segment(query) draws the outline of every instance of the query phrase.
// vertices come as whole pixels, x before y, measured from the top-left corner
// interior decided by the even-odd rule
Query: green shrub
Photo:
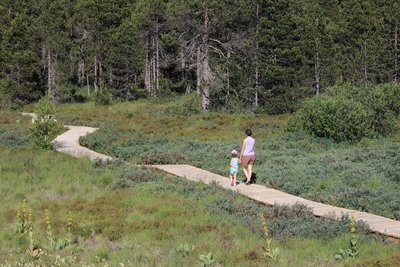
[[[391,132],[395,127],[395,116],[400,115],[400,86],[395,84],[388,83],[380,85],[367,87],[357,87],[349,85],[331,87],[328,91],[327,94],[335,97],[347,99],[352,99],[361,103],[370,109],[373,114],[372,121],[372,125],[375,132],[384,135]]]
[[[1,80],[0,81],[0,108],[8,108],[12,105],[11,104],[10,88],[12,85],[12,81],[9,79],[3,79]]]
[[[385,135],[393,131],[396,127],[396,118],[400,113],[400,86],[393,84],[385,84],[381,85],[368,87],[357,87],[349,85],[336,86],[329,89],[325,95],[321,97],[317,97],[305,102],[295,116],[289,121],[288,128],[291,131],[295,131],[304,130],[316,136],[332,138],[336,141],[359,140],[364,137],[369,137],[373,134]]]
[[[100,90],[95,93],[95,97],[94,99],[95,105],[109,105],[111,102],[111,96],[109,92],[107,90],[103,89],[103,90],[100,91]]]
[[[369,109],[359,102],[352,99],[347,99],[329,96],[324,96],[320,97],[316,97],[304,103],[299,111],[290,121],[288,125],[288,130],[298,130],[302,129],[318,137],[322,137],[331,138],[336,141],[359,140],[364,137],[372,135],[373,129],[372,123],[373,113]]]
[[[179,98],[179,100],[174,102],[172,105],[168,106],[166,110],[168,114],[179,115],[185,115],[198,114],[202,112],[201,99],[198,95],[194,94],[188,94]]]
[[[58,89],[56,93],[56,98],[58,103],[83,103],[87,101],[87,96],[81,93],[87,88],[77,88],[76,86],[65,84],[67,85],[61,85]]]
[[[160,151],[150,151],[152,152],[147,152],[143,153],[140,155],[142,164],[150,165],[155,164],[174,164],[176,163],[173,156],[171,153]]]
[[[293,88],[289,88],[282,86],[284,87],[276,87],[271,91],[269,97],[268,95],[268,100],[263,109],[269,114],[274,115],[279,114],[283,114],[292,113],[297,110],[298,110],[301,105],[302,101],[308,98],[312,95],[312,91],[306,87]]]
[[[63,131],[63,126],[54,118],[55,110],[53,105],[48,97],[43,97],[35,106],[35,110],[37,117],[36,119],[32,119],[32,123],[30,129],[30,137],[36,147],[44,149],[53,149],[53,145],[52,140]]]
[[[34,99],[36,98],[36,94],[34,93],[27,94],[28,90],[24,85],[18,83],[12,79],[8,78],[0,79],[0,108],[4,108],[9,109],[7,108],[15,109],[20,108],[26,102],[27,98]]]
[[[390,83],[388,84],[384,84],[377,87],[384,91],[384,92],[388,102],[388,106],[391,111],[396,115],[400,115],[400,85],[398,84],[394,84]]]
[[[28,135],[29,135],[27,127],[24,127],[20,125],[8,125],[0,124],[0,145],[3,145],[7,147],[19,147],[26,146],[29,144],[29,140]]]

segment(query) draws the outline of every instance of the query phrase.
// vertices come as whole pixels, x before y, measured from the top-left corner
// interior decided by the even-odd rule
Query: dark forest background
[[[96,92],[106,92],[116,99],[131,100],[142,96],[159,97],[191,93],[196,93],[202,96],[203,109],[224,110],[251,108],[272,114],[292,112],[301,100],[324,91],[329,86],[343,84],[362,86],[399,81],[399,37],[400,1],[381,0],[192,0],[1,0],[0,6],[0,101],[3,106],[17,106],[35,101],[47,92],[55,102],[73,101],[76,91],[83,90],[89,94]]]

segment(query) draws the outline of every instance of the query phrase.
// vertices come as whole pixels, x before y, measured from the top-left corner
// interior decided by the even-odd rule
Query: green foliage
[[[268,226],[265,218],[262,212],[261,213],[260,211],[259,216],[262,226],[265,241],[265,245],[263,248],[264,250],[263,255],[273,260],[274,260],[278,257],[279,253],[279,249],[278,247],[274,248],[271,249],[271,244],[272,240],[270,236]]]
[[[206,255],[201,255],[200,254],[199,259],[202,263],[203,267],[206,267],[214,265],[216,262],[216,260],[213,254],[211,253],[213,252],[210,252]]]
[[[95,105],[109,105],[111,102],[111,96],[108,90],[100,90],[95,93],[94,101]]]
[[[17,147],[28,146],[29,144],[29,132],[28,128],[20,125],[10,125],[0,124],[0,144],[5,146],[8,147]]]
[[[399,71],[395,64],[398,53],[396,43],[399,13],[399,4],[395,1],[319,1],[240,1],[195,0],[188,2],[177,0],[167,2],[158,0],[147,1],[111,0],[105,4],[101,1],[27,0],[20,4],[5,0],[0,4],[0,62],[4,62],[0,68],[0,104],[15,107],[35,101],[43,94],[47,85],[56,100],[69,102],[74,99],[66,88],[75,86],[106,87],[115,99],[132,100],[147,95],[155,98],[181,94],[209,87],[212,110],[236,111],[261,110],[270,114],[293,112],[302,100],[333,85],[345,82],[358,85],[377,84],[399,80]],[[211,22],[205,30],[205,18],[209,18]],[[146,85],[146,94],[137,88]],[[204,77],[205,71],[210,79]]]
[[[275,244],[282,248],[278,263],[284,266],[295,263],[299,266],[317,265],[323,262],[332,262],[333,266],[341,266],[341,262],[334,263],[331,256],[337,251],[338,244],[347,240],[341,229],[348,233],[349,221],[338,222],[329,220],[321,220],[310,215],[310,222],[293,219],[305,212],[304,208],[278,207],[274,209],[259,204],[235,193],[220,188],[215,185],[207,185],[177,178],[148,168],[140,168],[125,164],[116,164],[94,167],[88,159],[75,159],[59,153],[28,148],[3,149],[0,154],[1,170],[1,190],[6,193],[0,204],[2,212],[0,219],[0,252],[3,256],[2,263],[9,265],[73,266],[91,265],[126,266],[150,266],[157,265],[180,266],[199,265],[199,253],[212,251],[218,261],[214,266],[262,266],[266,265],[260,244],[263,240],[257,210],[263,211],[267,216]],[[360,233],[365,242],[359,243],[361,254],[351,263],[363,265],[396,263],[399,247],[389,241],[381,242]],[[23,200],[29,194],[29,206],[35,210],[33,234],[35,247],[32,254],[26,252],[29,242],[26,235],[19,237],[11,230],[14,223],[18,199]],[[44,249],[43,244],[48,244],[45,218],[42,214],[45,209],[51,210],[51,225],[56,248],[66,243],[58,239],[68,236],[67,212],[72,210],[74,219],[72,230],[73,245],[51,251]],[[200,252],[181,257],[175,249],[181,244],[191,244]],[[116,189],[99,182],[108,177],[115,184],[122,179],[130,182],[130,188]],[[212,210],[206,205],[215,202]],[[215,197],[226,202],[213,201]],[[302,228],[307,228],[308,235]]]
[[[71,105],[62,107],[64,118],[69,124],[78,123],[97,126],[102,125],[98,131],[81,139],[81,143],[94,150],[126,160],[135,164],[156,163],[190,164],[221,175],[227,175],[227,163],[229,163],[229,152],[233,149],[240,150],[240,141],[243,137],[244,124],[250,127],[256,135],[257,143],[257,163],[254,170],[257,176],[258,183],[315,201],[352,209],[360,210],[396,219],[400,219],[400,153],[399,137],[397,133],[375,139],[363,139],[357,143],[337,143],[330,139],[317,138],[303,132],[283,132],[283,128],[287,120],[287,116],[243,115],[232,115],[210,112],[188,117],[166,115],[164,111],[169,104],[149,102],[140,100],[135,103],[114,105],[103,109],[96,109],[91,105]],[[314,231],[307,227],[301,228],[291,224],[284,228],[290,236],[295,231],[314,236]],[[214,204],[231,209],[229,202],[217,200]],[[333,224],[322,228],[337,229],[337,225]],[[121,182],[121,187],[130,183],[126,180]],[[127,112],[133,113],[128,119]],[[296,230],[287,230],[293,226]],[[94,117],[90,121],[87,116]],[[159,127],[166,124],[169,127]]]
[[[36,147],[44,149],[53,149],[53,145],[52,140],[56,137],[61,133],[63,129],[63,125],[56,120],[54,116],[55,112],[55,108],[48,97],[43,97],[35,106],[36,118],[33,118],[30,128],[30,137]]]
[[[0,9],[0,17],[4,17],[4,25],[5,27],[1,33],[0,41],[2,49],[0,51],[0,60],[2,63],[0,67],[0,103],[16,108],[26,103],[37,100],[43,91],[43,82],[44,78],[41,72],[42,65],[39,52],[40,50],[37,36],[36,21],[37,17],[34,10],[37,6],[37,3],[26,3],[29,7],[22,5],[11,5],[11,2],[4,5],[5,9]]]
[[[0,146],[10,147],[26,147],[30,145],[29,134],[29,123],[30,119],[26,116],[22,116],[19,114],[6,110],[0,110]]]
[[[353,258],[359,255],[359,250],[357,246],[358,239],[356,235],[356,227],[354,213],[351,218],[351,233],[352,235],[350,239],[350,247],[345,249],[340,249],[338,254],[334,255],[337,260],[344,260],[349,258]]]
[[[166,110],[168,114],[175,115],[179,115],[188,116],[194,114],[198,114],[202,112],[201,103],[201,97],[193,93],[191,94],[185,95],[179,98],[179,101],[173,103],[172,105],[168,106]]]
[[[385,135],[393,131],[396,127],[395,119],[398,114],[400,105],[400,86],[393,84],[386,84],[378,86],[371,86],[366,88],[350,86],[337,86],[330,88],[326,94],[320,97],[316,97],[305,102],[297,113],[289,123],[288,128],[291,131],[303,130],[319,137],[324,137],[331,138],[337,142],[344,141],[358,141],[365,137],[370,137],[377,134]]]
[[[193,251],[194,250],[194,246],[189,246],[189,244],[181,244],[176,248],[176,252],[184,256],[184,257],[188,257]]]
[[[308,132],[318,137],[322,137],[331,138],[337,142],[346,141],[357,141],[364,137],[368,137],[372,135],[372,123],[373,113],[362,104],[352,99],[337,98],[329,96],[319,96],[305,102],[289,124],[288,129],[292,131],[300,129]]]
[[[13,82],[11,79],[7,78],[5,79],[1,79],[0,82],[0,107],[1,109],[8,108],[12,105],[12,98],[11,94],[12,90]]]
[[[15,232],[22,235],[26,233],[29,230],[30,226],[29,217],[28,219],[29,213],[28,207],[26,198],[22,202],[18,202],[17,213],[17,218],[15,226],[16,229]]]
[[[55,97],[59,103],[82,103],[86,102],[88,97],[82,93],[87,88],[77,88],[77,86],[65,85],[59,87],[56,93]]]

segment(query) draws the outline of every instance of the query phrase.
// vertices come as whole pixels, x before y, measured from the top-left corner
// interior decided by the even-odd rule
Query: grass
[[[57,117],[62,121],[69,124],[78,125],[93,126],[102,128],[105,126],[112,126],[121,131],[126,131],[134,133],[142,139],[149,140],[166,136],[170,138],[185,138],[189,137],[202,141],[217,141],[236,140],[242,137],[242,132],[248,127],[260,129],[260,136],[269,136],[279,133],[280,129],[285,125],[287,119],[287,115],[275,116],[243,114],[202,113],[194,115],[188,114],[176,114],[170,111],[179,103],[179,99],[171,102],[161,101],[139,100],[133,103],[119,103],[108,106],[96,106],[91,102],[83,104],[67,104],[59,105],[57,109]],[[25,110],[31,110],[32,107],[27,106]],[[247,119],[251,116],[251,120]]]
[[[21,146],[25,146],[29,144],[28,136],[29,136],[28,128],[29,118],[19,116],[17,113],[8,111],[0,111],[0,146],[10,147]]]
[[[364,139],[357,143],[345,143],[337,144],[329,140],[314,138],[302,133],[292,134],[284,131],[288,116],[272,116],[252,114],[231,114],[209,113],[178,115],[169,112],[179,103],[179,99],[171,102],[159,102],[142,100],[131,103],[119,103],[114,105],[97,107],[90,103],[79,105],[59,105],[58,110],[59,117],[66,123],[99,126],[100,130],[82,139],[81,143],[94,150],[139,164],[170,163],[181,163],[194,165],[222,175],[227,175],[229,158],[229,152],[233,149],[240,149],[244,129],[251,127],[257,140],[257,162],[254,169],[259,183],[313,200],[338,206],[356,209],[400,220],[400,153],[399,132],[384,138]]]
[[[3,148],[0,157],[0,173],[2,202],[0,202],[0,256],[3,264],[30,263],[49,265],[71,266],[93,264],[97,266],[116,266],[121,263],[127,266],[177,266],[200,265],[198,257],[211,251],[222,266],[264,266],[268,260],[262,255],[262,241],[261,226],[256,216],[260,210],[266,214],[273,239],[272,245],[281,248],[281,254],[273,266],[308,266],[313,265],[340,266],[341,262],[334,261],[334,254],[348,242],[348,219],[341,222],[316,219],[302,207],[265,207],[236,194],[211,185],[201,184],[165,175],[160,172],[123,165],[95,166],[87,159],[74,159],[56,152],[36,151],[29,147]],[[349,264],[354,265],[372,266],[377,263],[390,264],[398,260],[399,247],[394,243],[363,233],[360,244],[361,255]],[[24,199],[28,199],[28,207],[33,210],[33,234],[35,241],[45,252],[39,259],[34,259],[25,252],[28,245],[27,238],[14,233],[17,203]],[[67,237],[67,213],[71,211],[73,224],[72,231],[74,245],[53,252],[45,248],[47,242],[44,212],[47,208],[50,213],[50,219],[55,239]],[[187,258],[175,250],[181,243],[195,246],[193,251]],[[363,226],[359,225],[360,231],[364,233]]]
[[[221,266],[266,266],[394,266],[400,263],[398,244],[379,236],[369,234],[364,225],[358,225],[360,236],[360,256],[346,262],[335,261],[334,256],[340,248],[348,247],[349,218],[340,221],[316,219],[304,206],[287,207],[283,206],[266,207],[241,196],[211,185],[206,185],[172,177],[156,171],[127,165],[98,166],[85,159],[77,160],[55,152],[35,151],[27,143],[0,146],[0,191],[2,198],[0,205],[0,256],[3,264],[24,264],[74,266],[79,265],[116,266],[122,263],[126,266],[177,266],[200,265],[199,255],[212,252]],[[58,110],[66,113],[63,117],[64,123],[79,123],[102,127],[98,132],[82,140],[87,145],[131,161],[141,163],[150,160],[181,163],[186,162],[223,174],[229,159],[228,153],[242,139],[242,133],[237,128],[248,119],[257,136],[258,165],[256,170],[258,181],[273,186],[297,189],[310,182],[295,178],[305,173],[316,178],[329,169],[338,175],[350,162],[361,163],[356,168],[374,170],[383,160],[396,160],[396,136],[375,140],[365,140],[358,144],[336,144],[302,135],[288,135],[283,132],[286,117],[271,117],[260,115],[199,114],[184,116],[172,116],[168,111],[173,103],[150,103],[140,101],[133,104],[121,104],[98,108],[90,104],[60,106]],[[34,223],[33,231],[35,242],[46,251],[39,259],[34,259],[26,253],[28,242],[26,237],[15,234],[17,202],[26,198],[33,211]],[[73,232],[74,245],[55,251],[46,250],[46,224],[44,217],[44,209],[49,209],[54,237],[60,239],[67,235],[67,212],[71,212],[73,219]],[[257,215],[260,211],[265,213],[273,241],[271,246],[280,248],[281,253],[276,261],[270,261],[262,255],[263,236]],[[347,181],[331,175],[323,179],[312,180],[320,190],[335,188]],[[266,162],[279,169],[288,180],[268,180],[260,173],[264,168],[272,172]],[[364,184],[369,188],[382,190],[384,183],[378,174]],[[193,251],[187,258],[175,250],[182,244],[194,245]],[[23,131],[9,128],[9,132],[21,138],[26,127],[26,121],[20,125]],[[219,126],[214,130],[197,126],[208,123]],[[351,178],[353,188],[358,189],[357,176],[346,176]],[[316,160],[313,166],[319,170],[308,169],[306,163],[310,164]],[[155,130],[165,123],[173,126]],[[376,151],[381,147],[385,152],[383,156]],[[387,188],[390,200],[393,189]],[[335,159],[333,164],[320,164]],[[347,198],[359,200],[360,196],[351,197]],[[133,114],[125,114],[125,108]],[[13,125],[14,117],[7,125]],[[93,121],[88,114],[93,114]],[[274,126],[263,126],[269,123]]]

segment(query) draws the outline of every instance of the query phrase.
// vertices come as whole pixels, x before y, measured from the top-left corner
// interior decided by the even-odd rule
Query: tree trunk
[[[151,65],[150,74],[150,82],[151,94],[154,98],[156,95],[155,88],[156,70],[156,54],[155,43],[155,39],[153,35],[151,38],[151,56],[150,67]]]
[[[80,46],[79,56],[78,69],[78,81],[79,85],[82,85],[84,83],[85,75],[85,69],[84,52],[84,47],[82,43]]]
[[[145,86],[147,90],[149,95],[151,95],[151,80],[150,73],[151,65],[149,57],[149,40],[147,43],[147,44],[146,62],[145,63]]]
[[[258,62],[259,60],[259,44],[258,40],[259,34],[259,11],[260,13],[259,7],[259,3],[257,3],[256,6],[256,28],[255,45],[256,49],[255,54],[255,89],[254,106],[257,107],[258,107],[259,103],[258,96],[259,76]]]
[[[96,93],[98,90],[98,70],[97,55],[95,55],[94,58],[94,87]]]
[[[48,51],[47,52],[47,93],[49,97],[52,97],[53,93],[52,94],[51,77],[51,54],[50,50]]]
[[[100,58],[98,58],[98,77],[100,93],[104,92],[103,91],[104,83],[103,79],[102,62]]]
[[[51,97],[52,97],[53,94],[52,89],[52,73],[51,75],[52,70],[51,63],[52,65],[51,58],[51,50],[47,51],[47,66],[48,82],[48,96]]]
[[[397,85],[399,79],[399,75],[398,62],[399,58],[398,41],[398,23],[397,20],[395,24],[394,38],[394,42],[395,58],[395,62],[394,77],[394,81]]]
[[[203,53],[202,68],[202,72],[201,74],[203,83],[202,94],[202,106],[204,110],[208,110],[210,104],[209,93],[210,79],[211,77],[209,65],[209,18],[208,13],[207,0],[204,1],[205,11],[204,15],[203,34],[202,38],[203,44],[202,44],[204,52]]]
[[[90,93],[89,78],[88,74],[86,74],[86,75],[86,79],[87,87],[87,94],[89,97]]]
[[[319,53],[317,50],[315,57],[315,85],[316,95],[319,95],[320,93],[320,64]]]
[[[368,41],[364,40],[364,64],[363,68],[364,72],[364,85],[367,86],[368,82],[368,77],[367,60],[367,42]]]
[[[196,91],[197,95],[200,95],[201,91],[201,58],[200,45],[197,49],[196,66],[196,83],[197,83],[196,87]]]
[[[155,72],[156,90],[156,94],[160,93],[159,92],[159,56],[159,26],[158,19],[156,19],[156,32],[155,36],[156,46],[156,56],[155,60],[156,62],[155,67],[156,71]]]
[[[180,50],[181,56],[181,73],[182,85],[185,89],[185,93],[188,94],[190,93],[190,88],[187,84],[186,69],[186,63],[184,50],[184,46],[182,43],[181,48],[181,52]]]
[[[227,81],[227,90],[229,93],[230,89],[230,76],[229,67],[231,54],[231,50],[229,46],[228,48],[227,55],[227,64],[226,73],[227,79],[226,77]]]
[[[47,53],[47,62],[48,82],[48,95],[52,100],[54,103],[55,99],[55,91],[56,87],[55,76],[56,75],[55,70],[56,61],[54,56],[51,52],[51,50],[48,50]]]
[[[316,37],[315,38],[315,62],[314,66],[315,76],[315,91],[316,95],[319,95],[320,93],[320,64],[319,49],[320,44],[318,36]],[[317,26],[318,28],[318,22],[319,24],[318,17],[316,21]]]

